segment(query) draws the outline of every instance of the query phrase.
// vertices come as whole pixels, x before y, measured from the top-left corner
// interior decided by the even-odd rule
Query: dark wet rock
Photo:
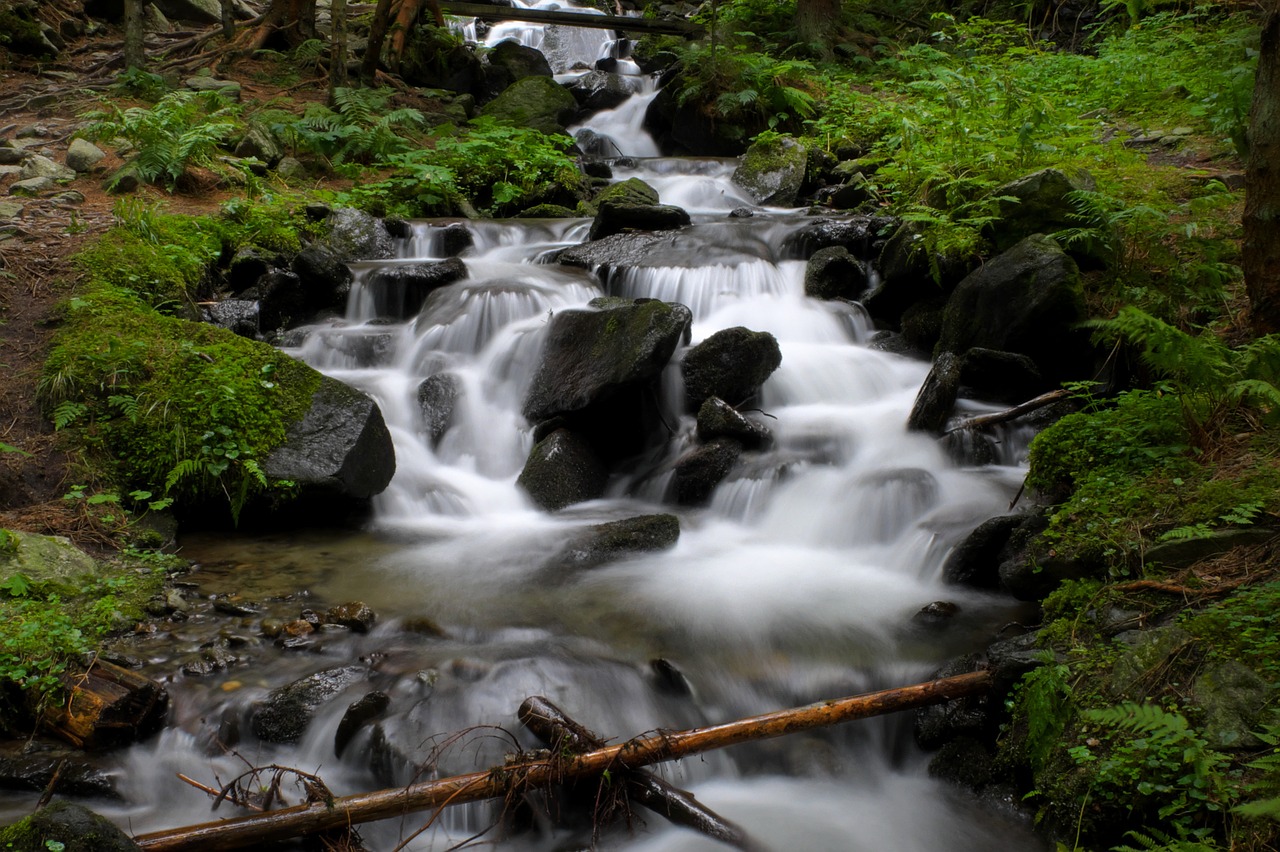
[[[413,226],[407,220],[396,218],[385,218],[383,222],[384,227],[392,238],[396,240],[407,240],[412,238],[414,234]]]
[[[250,616],[258,614],[261,610],[261,606],[255,603],[227,598],[219,598],[212,603],[214,611],[224,615],[237,616]]]
[[[390,696],[380,691],[372,691],[349,705],[340,722],[335,733],[334,746],[334,756],[340,758],[351,740],[360,729],[383,714],[390,705]]]
[[[939,294],[908,307],[902,314],[900,320],[901,333],[914,349],[923,352],[933,352],[941,335],[946,303],[946,299]]]
[[[1026,355],[976,347],[966,352],[962,361],[960,382],[976,395],[986,399],[1014,404],[1024,401],[1034,396],[1045,388],[1046,383],[1034,360]]]
[[[981,695],[921,708],[915,712],[913,730],[916,742],[924,749],[937,749],[945,743],[961,736],[977,737],[981,735],[988,721],[987,712],[989,701],[986,695]],[[935,680],[969,673],[979,669],[978,660],[972,656],[964,656],[945,663],[933,676]]]
[[[592,129],[584,127],[577,130],[574,135],[575,147],[584,157],[599,158],[588,162],[599,164],[599,160],[615,158],[619,155],[620,150],[615,140],[607,135],[599,133]],[[590,177],[601,177],[590,170],[584,167],[584,172]]]
[[[608,163],[596,161],[589,161],[584,163],[582,167],[585,174],[589,177],[598,178],[604,180],[611,180],[613,176],[613,169]]]
[[[752,208],[746,207],[738,207],[730,211],[729,218],[733,219],[754,218],[755,212]]]
[[[663,658],[655,658],[649,663],[653,678],[654,689],[660,693],[680,697],[692,697],[692,688],[686,676],[676,665]]]
[[[481,115],[490,116],[500,122],[505,122],[551,134],[563,133],[577,111],[577,103],[572,94],[550,77],[532,76],[515,81],[493,100],[480,110]]]
[[[697,411],[708,398],[714,396],[738,406],[753,398],[767,379],[781,365],[781,353],[776,339],[767,332],[757,332],[741,327],[733,327],[716,332],[694,347],[686,354],[681,364],[688,410]]]
[[[440,441],[453,423],[453,416],[460,392],[460,382],[456,376],[446,373],[439,373],[429,377],[421,382],[417,391],[417,400],[433,447],[437,447]]]
[[[550,511],[603,496],[608,477],[608,470],[585,438],[566,429],[558,429],[534,446],[517,482],[539,506]]]
[[[386,266],[369,276],[366,287],[372,297],[377,315],[404,319],[414,316],[420,311],[428,296],[436,290],[466,278],[468,274],[467,267],[463,261],[455,257],[439,262]]]
[[[551,66],[541,51],[508,38],[493,46],[485,55],[485,87],[489,97],[495,97],[514,82],[532,76],[551,77],[553,73]]]
[[[1065,559],[1036,549],[1037,536],[1049,526],[1044,510],[1026,514],[1010,535],[1007,545],[1001,552],[999,570],[1001,587],[1018,599],[1028,601],[1039,601],[1059,586],[1063,580],[1087,578],[1098,567],[1080,559]]]
[[[685,306],[652,300],[613,300],[597,310],[570,310],[557,313],[551,321],[547,342],[524,404],[523,414],[533,423],[562,416],[594,446],[602,459],[609,460],[632,455],[645,447],[661,426],[654,385],[676,348],[686,336],[692,317]]]
[[[951,552],[943,566],[943,576],[947,583],[981,589],[997,589],[1000,585],[998,566],[1012,533],[1024,520],[1024,515],[1005,515],[991,518],[981,524]]]
[[[839,182],[835,175],[834,170],[839,163],[838,159],[832,154],[820,146],[808,146],[806,154],[806,167],[802,189],[803,193],[810,193],[829,184]]]
[[[1046,651],[1040,647],[1038,631],[1034,631],[996,642],[989,646],[986,651],[988,666],[993,678],[992,695],[1005,695],[1026,674],[1046,664]]]
[[[698,447],[685,454],[676,462],[674,470],[674,493],[676,504],[686,506],[697,506],[707,504],[716,488],[730,473],[742,452],[742,446],[736,441],[721,437]]]
[[[193,677],[200,677],[212,675],[226,670],[239,662],[240,658],[224,645],[218,644],[213,644],[201,649],[193,658],[185,661],[180,668],[183,674]]]
[[[270,166],[275,166],[285,155],[284,149],[270,128],[258,122],[251,122],[245,134],[239,141],[234,149],[235,156],[243,158],[254,158]]]
[[[457,43],[449,32],[432,27],[413,27],[407,40],[399,71],[405,82],[421,88],[440,89],[471,95],[479,99],[486,99],[490,96],[486,86],[486,68],[482,60],[471,47]]]
[[[569,90],[583,109],[592,112],[615,108],[630,98],[634,89],[623,76],[596,69],[584,75],[569,86]]]
[[[261,277],[255,287],[244,293],[245,297],[256,293],[258,304],[258,322],[260,330],[271,331],[287,328],[302,323],[311,313],[300,278],[292,272],[274,269]]]
[[[926,248],[921,224],[913,222],[905,222],[898,226],[882,247],[876,266],[881,277],[880,285],[861,299],[874,319],[896,326],[907,308],[918,303],[949,294],[955,286],[979,262],[977,257],[933,254]]]
[[[790,234],[784,239],[781,252],[784,257],[796,259],[809,259],[817,251],[828,248],[844,248],[858,258],[873,257],[879,252],[890,235],[899,224],[898,219],[880,215],[856,215],[846,218],[821,218],[814,220],[801,229]]]
[[[347,666],[320,671],[272,691],[253,710],[251,724],[254,734],[263,741],[274,743],[293,743],[300,739],[319,708],[352,685],[365,679],[368,671],[358,666]]]
[[[683,83],[679,75],[672,75],[649,105],[644,116],[643,127],[657,142],[665,154],[690,154],[704,156],[737,156],[745,152],[747,135],[742,128],[718,119],[691,99],[681,101],[678,95]]]
[[[611,201],[605,201],[599,205],[599,211],[594,221],[588,239],[594,240],[631,230],[649,231],[672,230],[689,225],[691,221],[689,214],[679,206],[658,204],[634,204]]]
[[[644,231],[618,234],[564,249],[555,257],[558,263],[590,270],[605,270],[650,265],[661,265],[661,260],[674,246],[676,238],[674,232],[648,233]]]
[[[713,396],[706,399],[698,410],[696,421],[697,435],[700,441],[707,442],[720,438],[729,438],[737,441],[746,449],[763,449],[771,445],[773,440],[772,432],[765,426],[746,417],[718,397]]]
[[[983,742],[972,737],[959,737],[943,744],[929,762],[928,773],[932,777],[973,790],[979,790],[998,778],[999,773],[992,753]]]
[[[960,359],[947,351],[938,356],[918,394],[908,419],[908,430],[940,435],[945,428],[958,397],[960,378]]]
[[[368,633],[376,622],[377,616],[373,609],[363,602],[357,601],[352,601],[330,607],[326,612],[324,616],[325,623],[338,625],[347,628],[356,633]]]
[[[680,532],[679,522],[676,516],[668,514],[651,514],[592,526],[578,532],[554,562],[559,569],[588,569],[637,554],[667,550],[675,546]]]
[[[1077,264],[1050,238],[1038,234],[1024,239],[1009,250],[986,262],[958,284],[947,305],[938,349],[960,355],[975,347],[1021,354],[1030,357],[1049,381],[1057,381],[1087,373],[1087,339],[1077,327],[1084,316],[1083,294]]]
[[[331,211],[326,220],[330,230],[324,244],[337,260],[343,262],[358,260],[384,259],[394,256],[393,240],[380,220],[364,212],[351,208],[339,208]]]
[[[732,178],[735,183],[745,189],[757,203],[768,206],[793,207],[798,204],[807,164],[807,148],[790,137],[779,137],[753,144],[747,151]]]
[[[658,191],[649,184],[638,178],[633,177],[610,185],[602,190],[593,198],[593,203],[598,204],[609,202],[632,205],[658,205],[660,199]]]
[[[0,165],[19,165],[28,154],[25,149],[11,147],[6,141],[0,141]]]
[[[204,309],[206,321],[246,338],[256,338],[259,332],[259,305],[256,300],[228,299],[208,306]]]
[[[1261,728],[1263,714],[1268,704],[1271,692],[1266,682],[1254,671],[1242,663],[1232,660],[1208,662],[1193,683],[1194,703],[1202,710],[1204,735],[1212,747],[1226,750],[1255,749],[1264,745],[1255,732]]]
[[[136,852],[140,849],[124,831],[105,818],[80,805],[63,800],[54,802],[31,815],[0,829],[0,846],[20,852],[44,852],[56,848],[65,852]]]
[[[439,241],[441,252],[444,256],[455,257],[474,245],[474,237],[470,230],[463,224],[459,222],[454,222],[441,229],[439,236]]]
[[[418,635],[434,637],[443,637],[447,635],[446,631],[430,618],[423,616],[412,616],[403,620],[400,625],[400,629],[404,632]]]
[[[516,218],[533,219],[575,218],[581,215],[579,211],[559,204],[541,203],[525,209],[517,214]]]
[[[237,250],[228,265],[225,275],[226,286],[232,293],[239,294],[257,285],[261,277],[282,266],[281,259],[274,254],[254,246],[245,246]]]
[[[366,498],[383,491],[395,470],[394,448],[380,410],[370,397],[335,379],[325,376],[313,397],[309,411],[288,429],[285,443],[270,454],[262,464],[264,472],[272,479],[294,481],[304,492],[335,493],[357,498]]]
[[[945,601],[935,601],[925,605],[912,616],[913,622],[924,627],[934,628],[949,624],[960,611],[960,607],[956,603]]]
[[[1070,193],[1079,191],[1096,192],[1096,183],[1091,175],[1083,170],[1071,176],[1058,169],[1047,168],[1015,180],[995,190],[993,196],[1001,198],[998,207],[999,220],[989,227],[990,236],[998,251],[1007,250],[1023,239],[1034,234],[1049,234],[1063,229],[1080,227],[1085,224],[1077,214],[1077,207]]]
[[[301,282],[307,305],[314,310],[328,309],[338,311],[344,310],[353,280],[353,276],[348,266],[331,251],[323,246],[313,245],[304,248],[293,258],[290,268]]]
[[[62,795],[120,799],[113,774],[98,764],[84,751],[37,739],[24,738],[0,743],[0,789],[17,791],[44,792],[57,775],[56,792]]]
[[[843,246],[819,249],[810,258],[806,267],[804,279],[804,291],[807,296],[824,300],[841,299],[856,300],[868,289],[868,269]]]
[[[852,210],[870,202],[875,201],[877,197],[875,188],[866,178],[859,178],[847,183],[822,188],[815,194],[815,201],[820,204],[838,210]]]

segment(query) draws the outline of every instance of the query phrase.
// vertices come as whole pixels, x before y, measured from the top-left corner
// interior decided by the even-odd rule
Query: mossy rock
[[[49,584],[73,593],[84,584],[84,580],[97,574],[99,569],[95,561],[64,537],[43,535],[0,529],[0,578],[21,574],[34,583]]]
[[[741,327],[733,327],[716,332],[694,347],[686,354],[681,364],[688,410],[695,413],[709,397],[717,397],[733,405],[739,405],[753,398],[767,379],[781,365],[782,357],[777,340],[768,332],[754,331]]]
[[[49,852],[54,848],[70,852],[136,852],[140,849],[125,832],[104,817],[77,804],[65,801],[57,801],[15,823],[0,829],[0,848],[14,852]]]
[[[493,117],[497,121],[530,128],[548,134],[561,134],[576,113],[577,103],[572,94],[550,77],[532,76],[515,81],[492,101],[481,109],[480,115]]]
[[[641,553],[664,551],[674,547],[679,537],[680,527],[678,518],[670,514],[651,514],[590,526],[575,536],[556,562],[561,569],[587,569]]]
[[[603,496],[609,475],[608,470],[584,437],[566,429],[557,429],[533,447],[517,482],[538,506],[549,511],[557,511],[568,506]]]
[[[606,202],[614,202],[624,204],[653,205],[659,203],[660,199],[658,191],[649,184],[639,178],[633,177],[610,185],[601,190],[592,200],[593,204],[600,205]]]
[[[783,136],[755,142],[747,151],[740,165],[733,174],[733,182],[746,189],[758,204],[781,207],[793,207],[798,204],[806,172],[808,160],[807,148],[792,138]]]

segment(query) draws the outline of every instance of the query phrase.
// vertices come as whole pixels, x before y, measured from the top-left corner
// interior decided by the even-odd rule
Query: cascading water
[[[346,320],[312,329],[294,355],[374,396],[396,443],[397,472],[366,533],[312,532],[253,539],[187,539],[184,554],[202,563],[191,579],[205,600],[234,592],[284,609],[361,599],[380,614],[372,633],[326,633],[304,653],[259,647],[253,667],[173,679],[176,723],[157,740],[122,754],[120,787],[129,804],[104,810],[136,832],[208,820],[208,798],[171,780],[175,772],[224,782],[252,764],[278,763],[320,773],[338,796],[497,764],[514,745],[489,729],[450,745],[447,737],[475,726],[504,726],[527,748],[536,744],[515,725],[515,709],[527,695],[546,695],[587,726],[616,741],[658,728],[685,728],[925,679],[941,660],[972,648],[1013,611],[1007,600],[942,585],[940,568],[950,548],[980,521],[1004,511],[1020,480],[1018,450],[1006,448],[1005,466],[960,468],[934,440],[903,427],[928,365],[869,348],[870,324],[857,306],[811,300],[803,295],[803,263],[789,258],[786,239],[806,225],[803,215],[773,212],[731,220],[726,212],[751,203],[730,181],[727,160],[627,160],[616,177],[639,176],[695,216],[662,257],[604,275],[535,260],[585,240],[588,221],[466,223],[475,243],[462,255],[469,277],[434,292],[412,316],[389,318],[372,279],[380,266],[440,260],[444,222],[418,222],[396,261],[359,264]],[[665,452],[639,461],[611,482],[607,497],[551,515],[534,507],[515,482],[534,439],[520,411],[553,315],[605,294],[679,302],[693,311],[692,344],[723,328],[741,326],[775,335],[783,362],[762,388],[760,403],[776,439],[770,449],[744,454],[705,509],[677,511],[665,502],[674,460],[692,443],[692,418],[679,415],[679,370],[669,366],[663,380],[672,437]],[[903,719],[886,718],[711,754],[662,767],[662,774],[747,830],[763,848],[805,850],[1033,850],[1042,846],[1029,832],[929,778]],[[604,521],[670,510],[679,512],[680,536],[674,549],[580,570],[565,567],[561,551],[575,530]],[[273,687],[340,665],[357,667],[360,676],[323,694],[316,716],[294,742],[267,743],[247,710]],[[650,816],[635,834],[605,834],[601,846],[638,850],[715,849],[718,843]],[[453,808],[405,848],[444,850],[491,826],[493,806]],[[334,737],[348,705],[374,688],[388,695],[388,709],[340,745]],[[483,838],[507,849],[552,849],[591,838],[587,827],[573,839],[562,829]],[[452,411],[443,430],[424,418],[419,386],[446,376]],[[428,819],[414,815],[361,830],[371,849],[390,849]],[[615,140],[638,140],[636,113],[624,107],[590,125]],[[940,632],[912,620],[921,607],[941,598],[959,606],[959,614]],[[165,660],[160,640],[138,652]],[[233,647],[256,641],[229,629]]]

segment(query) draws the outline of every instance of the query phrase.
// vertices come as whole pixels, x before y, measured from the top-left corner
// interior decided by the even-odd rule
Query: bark
[[[331,0],[331,46],[329,76],[330,91],[329,100],[333,103],[336,89],[348,86],[347,63],[347,44],[348,40],[347,21],[347,0]]]
[[[376,78],[381,58],[382,49],[390,23],[392,0],[378,0],[372,19],[365,55],[362,62],[360,75],[364,85],[372,85]]]
[[[571,756],[528,756],[488,770],[392,789],[360,794],[270,812],[141,835],[134,839],[141,849],[159,852],[211,852],[261,846],[269,842],[375,820],[399,817],[416,811],[483,800],[573,779],[638,768],[744,742],[770,738],[896,711],[913,709],[989,691],[992,676],[984,671],[747,718],[711,727],[663,733]]]
[[[796,14],[796,26],[799,39],[802,43],[822,45],[825,49],[830,46],[841,15],[841,0],[798,0]]]
[[[221,25],[225,41],[229,43],[235,38],[235,26],[234,7],[233,0],[220,0]]]
[[[315,22],[316,0],[273,0],[256,27],[244,30],[232,44],[232,51],[238,54],[250,54],[262,48],[273,35],[279,34],[289,47],[295,47],[316,36]]]
[[[738,849],[749,852],[762,848],[752,842],[743,829],[702,805],[689,793],[669,784],[646,770],[636,770],[622,774],[630,795],[641,804],[675,824],[690,828]],[[579,753],[604,747],[605,741],[572,719],[546,698],[534,697],[526,700],[519,709],[518,716],[522,724],[537,736],[555,753],[567,750]]]
[[[141,739],[159,729],[163,723],[168,704],[168,695],[157,682],[139,674],[97,659],[85,672],[61,677],[68,694],[67,699],[56,707],[46,709],[40,719],[40,729],[80,747],[92,748],[125,744]]]
[[[1272,0],[1262,28],[1260,51],[1250,117],[1245,206],[1243,217],[1244,238],[1242,263],[1246,288],[1250,303],[1250,321],[1255,333],[1262,335],[1280,331],[1280,159],[1280,80],[1280,1]]]
[[[141,69],[145,67],[144,32],[144,10],[147,0],[124,0],[124,22],[125,32],[123,52],[126,69]]]
[[[1058,389],[1041,395],[1008,409],[984,415],[980,415],[966,420],[947,430],[945,434],[957,432],[1005,422],[1015,419],[1023,415],[1071,396],[1071,392],[1065,389]]]

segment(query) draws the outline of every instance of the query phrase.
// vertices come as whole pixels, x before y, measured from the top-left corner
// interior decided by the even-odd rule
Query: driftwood
[[[750,840],[744,830],[698,802],[693,795],[666,782],[646,770],[633,770],[622,773],[628,792],[636,801],[675,824],[693,829],[736,848],[753,852],[762,848]],[[555,753],[571,752],[580,753],[603,747],[606,743],[593,732],[579,724],[546,698],[539,696],[527,699],[518,710],[519,721]]]
[[[58,705],[46,708],[40,716],[40,726],[42,730],[80,747],[92,748],[125,744],[145,737],[162,727],[168,704],[168,694],[159,683],[140,674],[100,660],[96,661],[83,673],[62,675],[61,680],[68,697]]]
[[[1008,409],[974,417],[961,422],[947,430],[945,434],[951,434],[957,432],[1005,422],[1015,419],[1025,414],[1071,396],[1071,391],[1064,389],[1058,389],[1041,395]]]
[[[141,849],[165,852],[212,852],[258,846],[266,843],[375,820],[400,817],[416,811],[493,798],[574,779],[632,769],[745,742],[776,737],[853,720],[922,707],[986,692],[991,686],[991,674],[983,671],[761,715],[705,728],[659,733],[577,755],[519,754],[504,765],[485,770],[394,789],[352,795],[323,802],[181,828],[147,833],[134,838]]]

